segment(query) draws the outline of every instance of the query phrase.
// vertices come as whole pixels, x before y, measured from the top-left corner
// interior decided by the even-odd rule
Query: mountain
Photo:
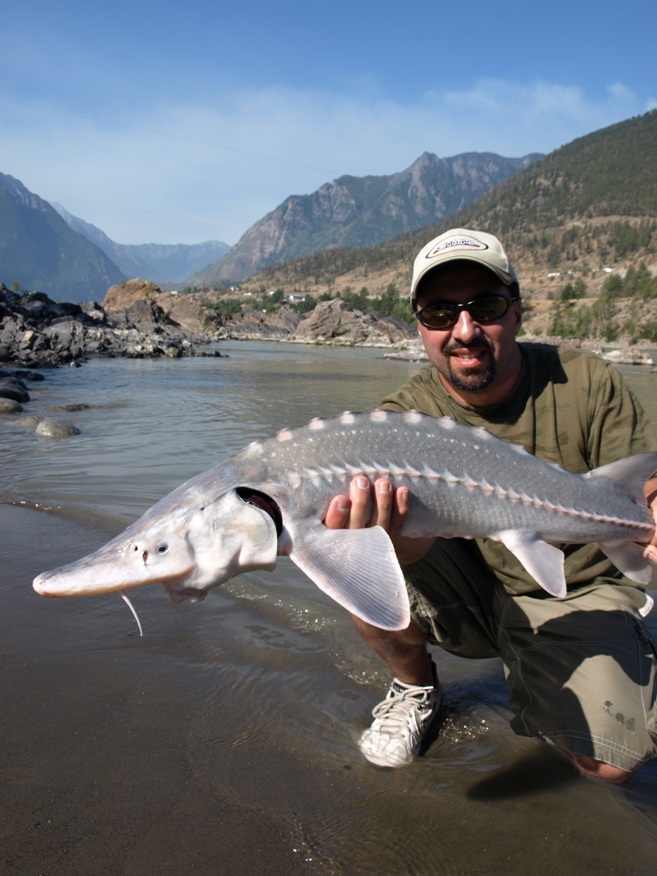
[[[215,264],[193,276],[188,285],[203,287],[240,282],[268,265],[291,260],[334,247],[365,247],[385,241],[403,232],[425,226],[453,213],[538,159],[538,154],[517,158],[506,158],[490,153],[467,153],[448,158],[441,158],[426,152],[415,163],[402,172],[387,176],[341,177],[309,195],[288,197],[282,204],[248,229],[232,250]]]
[[[68,226],[50,204],[28,190],[21,182],[10,176],[0,173],[0,281],[9,286],[16,284],[24,289],[43,292],[58,301],[79,302],[103,298],[108,287],[123,281],[125,277],[103,251]]]
[[[143,278],[159,284],[170,283],[180,283],[223,257],[230,250],[230,246],[223,242],[211,240],[192,245],[178,244],[170,245],[153,243],[134,245],[116,243],[97,227],[71,214],[58,203],[51,204],[69,226],[100,248],[128,278]]]
[[[371,295],[379,295],[392,283],[402,290],[408,288],[413,258],[426,241],[451,227],[479,228],[499,235],[511,256],[525,292],[540,298],[557,297],[570,276],[579,274],[592,292],[598,292],[609,270],[623,273],[645,261],[649,270],[657,271],[657,109],[630,119],[575,140],[536,161],[445,220],[398,237],[380,245],[358,249],[335,249],[269,268],[254,276],[244,288],[280,288],[285,292],[338,295],[343,288],[358,289],[366,285]]]

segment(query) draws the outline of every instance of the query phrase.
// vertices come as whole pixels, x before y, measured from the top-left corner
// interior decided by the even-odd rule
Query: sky
[[[212,239],[234,245],[248,228],[291,195],[308,194],[338,177],[392,174],[406,169],[425,151],[445,158],[464,152],[492,152],[508,157],[549,152],[581,136],[657,107],[657,65],[654,60],[657,8],[655,0],[631,0],[609,8],[597,2],[535,4],[513,0],[500,4],[478,1],[444,3],[335,0],[330,2],[191,0],[175,4],[154,0],[20,0],[0,0],[3,39],[0,79],[0,171],[21,181],[29,190],[97,227],[118,243],[197,243]]]

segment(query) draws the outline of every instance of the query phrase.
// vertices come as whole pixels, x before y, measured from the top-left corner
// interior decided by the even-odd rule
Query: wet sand
[[[188,754],[188,718],[195,705],[195,685],[173,665],[177,647],[134,654],[124,621],[120,635],[97,635],[91,615],[86,638],[73,624],[73,600],[45,600],[32,593],[29,584],[35,572],[63,562],[73,540],[89,537],[71,522],[24,509],[0,506],[0,555],[2,687],[0,770],[0,872],[8,874],[96,874],[257,873],[309,873],[300,837],[293,837],[290,826],[269,810],[241,802],[231,789],[213,789],[198,780]]]
[[[203,876],[299,873],[347,876],[477,876],[654,875],[657,871],[657,762],[645,767],[626,789],[588,784],[542,742],[515,737],[508,725],[507,693],[499,661],[463,661],[434,651],[446,697],[445,722],[426,756],[402,771],[379,770],[364,762],[356,741],[389,684],[388,674],[360,640],[344,612],[287,563],[273,573],[235,578],[198,605],[173,606],[159,586],[135,591],[133,600],[145,630],[141,639],[127,608],[117,596],[63,600],[43,600],[30,587],[35,574],[78,558],[99,546],[168,490],[252,439],[310,418],[314,412],[366,407],[402,380],[397,366],[392,373],[361,351],[283,350],[277,345],[239,345],[228,359],[163,363],[112,361],[52,373],[30,403],[30,412],[44,414],[44,405],[74,400],[94,403],[95,409],[76,415],[83,433],[72,441],[44,444],[2,425],[2,502],[23,500],[59,508],[56,512],[0,504],[0,666],[2,685],[0,768],[0,873],[34,876],[139,876],[197,873]],[[633,378],[654,406],[654,375]],[[648,623],[657,632],[657,614]]]
[[[141,640],[126,609],[116,597],[46,601],[31,591],[32,576],[93,548],[109,535],[60,516],[0,505],[2,700],[0,873],[96,876],[159,874],[406,874],[595,874],[654,874],[657,857],[656,769],[647,766],[630,791],[596,787],[579,779],[565,762],[540,743],[515,737],[508,728],[504,684],[496,662],[442,664],[448,704],[445,729],[426,757],[402,771],[377,770],[363,762],[354,743],[386,681],[384,675],[369,675],[365,685],[352,681],[360,665],[369,674],[376,663],[340,625],[320,639],[297,626],[269,599],[237,598],[229,593],[187,611],[177,611],[158,587],[135,599],[146,633]],[[203,644],[216,639],[216,652]]]

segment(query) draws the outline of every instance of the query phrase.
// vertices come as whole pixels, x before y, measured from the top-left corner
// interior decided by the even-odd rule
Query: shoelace
[[[416,687],[410,687],[407,689],[399,691],[393,688],[392,691],[393,695],[388,697],[377,705],[372,712],[374,719],[385,725],[385,731],[389,726],[391,734],[395,733],[398,728],[408,727],[410,720],[415,718],[415,710],[428,711],[427,707],[429,703],[429,697],[434,688]]]

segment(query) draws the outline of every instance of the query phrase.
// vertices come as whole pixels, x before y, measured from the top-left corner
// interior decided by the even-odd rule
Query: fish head
[[[194,502],[173,505],[160,503],[115,538],[95,552],[68,565],[40,574],[33,582],[34,589],[42,596],[59,597],[105,594],[157,583],[163,584],[173,601],[202,599],[210,589],[243,572],[258,568],[271,570],[275,567],[278,539],[275,523],[266,511],[245,502],[233,488],[208,502]]]

